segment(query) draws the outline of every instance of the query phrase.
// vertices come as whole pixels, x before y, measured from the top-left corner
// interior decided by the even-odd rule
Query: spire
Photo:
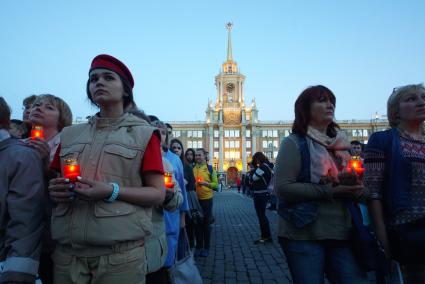
[[[232,50],[231,34],[232,26],[233,28],[233,23],[229,22],[226,25],[226,27],[228,31],[228,39],[227,56],[227,61],[229,62],[233,61]]]

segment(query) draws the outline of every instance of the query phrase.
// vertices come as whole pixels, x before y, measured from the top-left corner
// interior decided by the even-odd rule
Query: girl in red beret
[[[57,243],[53,258],[55,264],[54,283],[145,283],[146,263],[144,239],[152,230],[151,216],[152,207],[163,203],[165,191],[159,134],[156,129],[143,120],[123,111],[127,106],[134,103],[132,89],[135,83],[129,70],[120,60],[108,55],[99,55],[93,59],[87,84],[87,95],[91,102],[101,110],[86,123],[64,128],[61,135],[61,145],[51,167],[61,172],[61,177],[50,180],[49,186],[50,196],[57,204],[53,211],[52,222],[52,237]],[[75,171],[79,169],[80,173],[69,174],[72,165]]]

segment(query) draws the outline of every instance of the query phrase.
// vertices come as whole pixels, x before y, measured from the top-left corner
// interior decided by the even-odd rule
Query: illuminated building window
[[[226,140],[224,143],[225,143],[225,148],[229,148],[229,141]]]
[[[214,159],[219,159],[219,152],[215,151],[214,151],[213,155]]]
[[[173,132],[173,137],[176,137],[177,138],[181,136],[181,131],[178,130],[174,131],[173,129],[172,134]]]
[[[218,141],[214,141],[214,148],[219,148],[219,142]]]
[[[219,136],[219,130],[214,130],[214,138],[218,138]]]
[[[246,141],[246,148],[251,148],[251,141]]]
[[[246,130],[246,137],[249,137],[247,138],[251,137],[251,130]]]

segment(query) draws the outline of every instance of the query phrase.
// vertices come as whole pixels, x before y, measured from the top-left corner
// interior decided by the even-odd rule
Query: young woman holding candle
[[[385,249],[386,255],[398,261],[401,265],[405,283],[425,283],[425,182],[425,133],[424,129],[425,113],[425,87],[421,84],[398,87],[394,89],[387,103],[387,113],[391,129],[375,133],[370,137],[365,152],[365,171],[364,182],[366,187],[371,191],[369,205],[369,210],[375,232]]]
[[[152,232],[152,207],[163,204],[165,194],[164,177],[159,136],[156,129],[143,120],[123,111],[133,101],[133,78],[128,68],[120,60],[108,55],[99,55],[92,60],[87,85],[87,95],[91,102],[100,109],[99,113],[91,117],[87,123],[65,128],[61,135],[61,147],[52,165],[53,168],[62,170],[66,159],[76,159],[80,165],[81,175],[75,184],[64,178],[52,179],[49,184],[50,196],[57,204],[53,211],[52,224],[52,235],[57,244],[53,257],[55,264],[55,283],[144,283],[146,274],[146,262],[144,238]]]
[[[44,167],[44,174],[47,179],[53,175],[49,170],[49,166],[52,161],[60,142],[60,134],[63,128],[72,125],[72,113],[67,103],[59,97],[49,94],[45,94],[34,97],[36,98],[29,109],[29,113],[28,118],[32,126],[31,135],[28,139],[24,140],[27,145],[35,149],[39,154],[42,159]],[[54,243],[51,238],[50,231],[50,225],[53,205],[50,199],[45,208],[45,231],[43,237],[43,245],[40,260],[39,274],[41,279],[44,284],[48,284],[53,283],[53,262],[51,258],[54,248]],[[47,198],[47,189],[46,196]]]
[[[29,115],[29,119],[33,127],[31,139],[27,140],[28,145],[32,147],[38,151],[44,162],[46,169],[47,169],[53,159],[60,141],[60,133],[64,127],[70,126],[72,123],[72,113],[67,103],[59,97],[49,94],[44,94],[37,97],[33,103]]]
[[[340,133],[338,125],[334,122],[335,96],[328,88],[320,85],[310,87],[303,91],[295,102],[295,117],[291,135],[283,140],[278,154],[275,175],[275,187],[279,201],[279,241],[286,256],[294,283],[323,283],[325,274],[331,283],[368,283],[366,272],[362,270],[354,257],[350,247],[349,234],[351,227],[351,217],[342,200],[357,200],[363,193],[363,186],[359,185],[336,185],[339,171],[346,166],[350,157],[348,152],[350,145]]]

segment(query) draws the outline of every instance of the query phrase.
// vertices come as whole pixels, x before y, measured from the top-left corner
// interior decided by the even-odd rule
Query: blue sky
[[[71,107],[75,116],[84,117],[97,111],[86,99],[85,86],[91,59],[98,54],[107,53],[117,57],[128,65],[135,79],[135,98],[139,106],[149,114],[155,114],[164,120],[204,120],[208,99],[216,100],[214,78],[226,57],[227,33],[224,24],[229,21],[235,23],[232,34],[233,56],[245,78],[245,99],[248,103],[255,97],[259,111],[260,120],[293,120],[293,104],[299,93],[309,85],[324,84],[334,91],[337,98],[336,119],[370,119],[373,113],[385,114],[387,99],[393,87],[411,83],[425,82],[425,0],[400,1],[241,1],[124,1],[0,1],[0,63],[0,93],[12,107],[14,118],[21,118],[21,100],[29,94],[51,93],[63,98]]]

